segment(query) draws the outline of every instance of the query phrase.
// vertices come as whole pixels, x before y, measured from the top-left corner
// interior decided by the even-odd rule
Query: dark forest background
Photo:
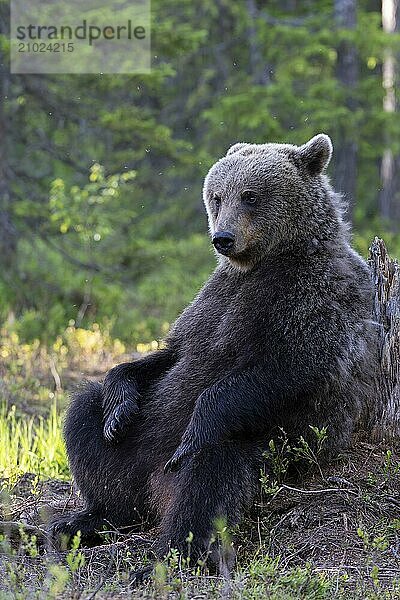
[[[210,165],[236,141],[303,143],[320,131],[331,135],[336,150],[329,172],[334,184],[350,202],[348,216],[354,226],[354,245],[365,257],[374,234],[384,235],[392,255],[400,255],[400,125],[396,87],[399,75],[400,36],[397,0],[334,0],[301,1],[159,0],[152,1],[152,73],[148,75],[10,75],[8,61],[8,3],[1,0],[0,77],[0,324],[16,332],[21,340],[53,341],[67,326],[90,327],[96,322],[121,339],[135,343],[159,338],[209,275],[214,264],[201,197],[202,181]]]

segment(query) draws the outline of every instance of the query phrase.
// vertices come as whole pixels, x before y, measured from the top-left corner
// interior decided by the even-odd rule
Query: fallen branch
[[[9,535],[13,535],[15,537],[20,537],[20,530],[22,529],[27,532],[41,537],[42,538],[46,538],[47,534],[45,530],[39,527],[34,525],[30,525],[26,523],[15,521],[6,521],[0,520],[0,530]]]
[[[335,492],[344,492],[355,495],[358,495],[358,492],[341,487],[342,488],[326,488],[314,490],[306,490],[289,486],[285,484],[282,484],[275,494],[276,495],[281,491],[285,489],[287,490],[296,492],[304,494],[321,494]]]

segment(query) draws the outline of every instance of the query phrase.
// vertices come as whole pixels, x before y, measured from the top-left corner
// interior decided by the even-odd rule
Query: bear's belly
[[[260,362],[269,361],[276,344],[272,339],[276,337],[276,333],[271,326],[271,318],[262,299],[258,298],[258,306],[251,293],[251,302],[247,294],[239,292],[233,295],[229,306],[209,306],[206,301],[199,307],[193,306],[187,324],[179,324],[179,337],[182,355],[180,359],[167,373],[148,388],[145,400],[145,417],[146,444],[153,440],[155,447],[167,445],[170,450],[176,449],[192,415],[195,404],[201,393],[234,371],[243,370]]]
[[[230,374],[234,370],[246,367],[246,362],[249,358],[254,359],[254,354],[244,351],[243,344],[235,343],[232,337],[228,345],[222,346],[211,341],[207,346],[188,351],[168,372],[148,389],[145,400],[146,412],[144,429],[148,431],[155,447],[159,446],[162,442],[168,454],[178,446],[181,438],[190,420],[197,399],[203,391]]]
[[[191,415],[196,400],[202,392],[227,375],[235,368],[237,362],[233,356],[223,359],[214,353],[210,357],[205,354],[201,357],[184,356],[160,379],[148,391],[150,404],[159,409],[161,405],[170,415],[172,410],[177,415],[187,412]]]

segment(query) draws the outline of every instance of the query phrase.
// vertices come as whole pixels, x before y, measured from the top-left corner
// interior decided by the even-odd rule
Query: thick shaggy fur
[[[211,235],[228,230],[234,240],[233,247],[222,256],[216,269],[195,300],[176,321],[166,341],[165,348],[135,362],[117,366],[107,376],[103,387],[93,383],[74,396],[66,418],[65,435],[72,473],[87,505],[85,512],[58,521],[54,530],[71,534],[80,529],[88,535],[106,521],[118,527],[149,519],[162,524],[158,552],[163,555],[170,545],[184,550],[189,530],[193,533],[192,553],[199,555],[207,551],[216,517],[224,516],[230,524],[237,524],[257,493],[262,446],[282,428],[292,440],[302,435],[312,441],[309,425],[328,428],[327,455],[333,455],[347,446],[367,395],[374,393],[369,383],[374,336],[371,321],[372,288],[366,263],[350,248],[348,231],[343,221],[340,198],[333,192],[323,171],[330,159],[331,145],[328,137],[320,134],[303,146],[237,144],[209,171],[203,188]]]

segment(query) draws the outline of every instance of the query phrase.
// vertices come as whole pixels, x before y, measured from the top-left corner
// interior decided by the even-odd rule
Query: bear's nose
[[[231,232],[227,231],[221,231],[217,232],[213,235],[212,242],[217,251],[225,255],[229,254],[232,249],[234,245],[234,236]]]

